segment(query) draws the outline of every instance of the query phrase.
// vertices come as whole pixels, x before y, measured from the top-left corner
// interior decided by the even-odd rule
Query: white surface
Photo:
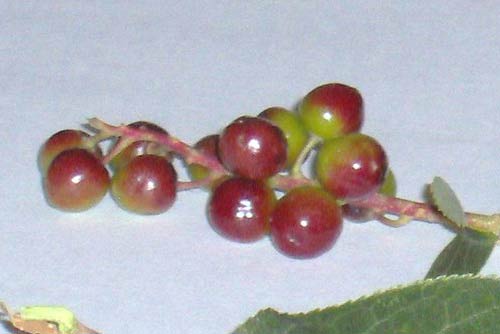
[[[154,121],[189,143],[213,132],[241,114],[256,114],[270,105],[292,106],[307,92],[320,84],[336,81],[354,85],[362,91],[367,106],[364,131],[383,142],[398,180],[400,196],[420,200],[423,185],[439,174],[452,184],[468,210],[488,213],[499,212],[500,102],[500,4],[496,1],[393,1],[190,1],[100,1],[0,1],[0,140],[1,171],[0,184],[0,298],[16,307],[33,304],[63,304],[74,310],[85,323],[106,333],[227,333],[260,309],[270,306],[286,312],[304,311],[342,302],[380,289],[421,279],[440,250],[453,236],[438,226],[415,223],[396,230],[374,223],[346,225],[337,246],[319,259],[305,261],[291,260],[277,253],[267,239],[251,245],[239,245],[222,239],[209,228],[204,213],[207,194],[201,190],[182,193],[172,211],[156,217],[140,217],[120,210],[109,196],[93,210],[78,214],[61,213],[45,205],[35,158],[40,144],[53,133],[63,128],[78,128],[88,117],[97,116],[112,123],[126,123],[141,119]],[[500,273],[500,253],[496,249],[483,273]]]

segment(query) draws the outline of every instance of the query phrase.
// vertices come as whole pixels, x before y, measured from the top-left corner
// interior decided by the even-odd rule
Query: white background
[[[255,115],[268,106],[293,107],[308,91],[321,84],[338,81],[355,86],[363,93],[367,109],[363,131],[377,138],[386,149],[399,186],[400,197],[421,200],[423,187],[438,174],[451,184],[468,210],[489,213],[500,212],[500,129],[500,5],[498,1],[52,1],[0,1],[0,211],[0,298],[15,307],[34,304],[62,304],[74,310],[83,322],[106,333],[228,333],[258,310],[269,306],[292,313],[344,302],[376,290],[423,279],[433,259],[454,235],[439,226],[416,222],[397,230],[377,223],[355,224],[347,222],[335,248],[318,259],[302,261],[289,259],[278,253],[267,239],[247,246],[225,241],[211,230],[205,217],[206,191],[182,192],[171,211],[155,217],[138,216],[118,209],[110,197],[88,212],[73,214],[60,212],[46,205],[36,164],[38,148],[53,133],[64,128],[77,128],[93,115],[115,124],[150,119],[191,144],[243,114]],[[500,273],[500,252],[496,249],[482,273]]]

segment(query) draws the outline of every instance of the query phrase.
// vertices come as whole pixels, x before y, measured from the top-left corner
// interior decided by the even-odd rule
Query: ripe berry
[[[296,114],[284,108],[278,107],[272,107],[265,110],[259,114],[259,117],[267,119],[282,130],[287,142],[287,161],[286,165],[288,168],[292,167],[300,153],[306,144],[308,139],[308,135],[299,118]]]
[[[306,95],[301,104],[299,110],[299,114],[307,130],[324,139],[332,138],[349,133],[358,131],[361,127],[363,120],[363,100],[358,90],[352,87],[336,83],[331,83],[316,88]]]
[[[335,197],[345,199],[354,199],[362,197],[377,191],[383,182],[387,167],[387,157],[381,145],[374,139],[366,135],[357,133],[347,135],[325,141],[319,150],[316,159],[315,171],[318,179],[325,189],[332,193]]]
[[[297,258],[310,258],[318,256],[322,254],[331,248],[340,234],[342,227],[342,218],[341,211],[334,197],[320,188],[308,186],[304,186],[292,190],[280,199],[277,203],[270,219],[270,232],[274,245],[283,253],[289,256]]]
[[[48,201],[53,206],[63,210],[72,211],[83,211],[97,204],[104,196],[109,186],[109,176],[107,171],[100,161],[91,153],[84,149],[77,148],[64,151],[54,158],[47,171],[44,181],[45,194]]]
[[[219,140],[219,156],[224,166],[230,171],[241,176],[253,179],[263,179],[271,176],[282,170],[286,163],[287,155],[286,139],[282,131],[268,121],[261,118],[251,117],[244,116],[237,119],[225,128],[222,133]]]
[[[146,154],[135,157],[125,166],[117,171],[112,178],[111,192],[117,203],[125,209],[140,214],[159,214],[169,209],[174,203],[176,196],[176,189],[177,175],[175,169],[169,161],[162,157],[155,155]]]
[[[131,161],[136,156],[147,154],[154,154],[165,158],[169,160],[171,159],[171,155],[166,148],[161,145],[160,144],[148,141],[136,141],[125,148],[110,161],[110,165],[113,170],[117,170],[123,167]],[[147,130],[162,134],[168,134],[168,132],[156,124],[144,121],[139,121],[128,124],[128,127],[143,130]]]
[[[68,129],[66,130],[61,130],[53,135],[44,143],[40,149],[38,159],[39,168],[43,175],[45,174],[50,164],[55,157],[62,152],[74,148],[83,148],[88,149],[98,157],[102,157],[102,153],[98,146],[89,149],[86,145],[86,141],[89,137],[88,133],[78,130]]]
[[[226,180],[219,184],[214,190],[208,204],[208,216],[211,226],[221,235],[231,240],[241,242],[250,242],[255,241],[263,237],[268,232],[269,217],[276,200],[273,190],[263,180],[255,180],[239,177],[235,177]]]

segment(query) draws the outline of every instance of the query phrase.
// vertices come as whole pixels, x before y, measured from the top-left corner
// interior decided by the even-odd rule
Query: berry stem
[[[216,175],[215,175],[211,173],[211,174],[204,178],[199,180],[189,181],[178,181],[177,184],[177,189],[178,191],[182,191],[200,188],[206,188],[210,186],[217,178],[221,176],[220,174]]]
[[[128,146],[133,143],[133,140],[132,140],[127,137],[120,137],[117,142],[111,149],[107,154],[102,157],[102,163],[106,165],[107,164],[118,154],[124,149]]]
[[[318,186],[319,188],[319,183],[300,174],[301,175],[276,175],[270,179],[270,185],[275,189],[280,191],[287,192],[297,187],[304,186]]]
[[[431,205],[383,195],[376,193],[366,198],[350,202],[351,205],[374,210],[376,215],[381,215],[381,218],[385,218],[384,222],[389,224],[393,220],[388,220],[384,215],[391,214],[399,216],[399,219],[394,220],[393,226],[399,226],[411,220],[417,220],[432,223],[447,224],[455,225],[450,222]],[[486,215],[474,213],[466,213],[467,227],[479,231],[488,232],[493,233],[498,236],[500,235],[500,214]]]
[[[129,144],[133,142],[142,140],[156,142],[163,145],[180,156],[189,164],[195,163],[208,168],[214,173],[223,174],[227,173],[224,168],[217,159],[200,153],[189,145],[170,135],[128,127],[124,125],[120,126],[113,126],[104,122],[97,118],[91,118],[89,121],[90,126],[97,130],[99,139],[101,140],[113,137],[126,138],[130,140]],[[118,150],[112,153],[115,155],[120,152]],[[106,159],[110,160],[114,157],[111,156]]]
[[[112,126],[96,118],[91,118],[88,123],[98,132],[92,139],[96,142],[115,137],[119,138],[119,144],[104,158],[108,161],[127,145],[133,142],[141,140],[156,142],[163,145],[183,158],[187,164],[195,163],[210,169],[210,173],[208,177],[201,180],[178,183],[178,190],[187,190],[206,186],[221,176],[230,174],[216,158],[201,152],[171,135],[125,126]],[[437,211],[432,205],[383,195],[376,193],[365,198],[348,202],[352,206],[369,209],[373,213],[373,217],[385,224],[396,227],[404,225],[410,221],[417,220],[432,223],[437,223],[451,227],[457,227]],[[300,186],[320,186],[317,181],[307,178],[300,172],[300,168],[309,151],[317,145],[321,139],[312,137],[299,156],[289,175],[276,175],[270,179],[270,184],[274,189],[285,192]],[[495,235],[500,236],[500,214],[486,215],[474,213],[466,213],[467,227],[479,231],[494,233]],[[386,215],[394,215],[399,218],[393,219]]]
[[[306,144],[301,151],[299,155],[293,165],[290,171],[290,174],[295,177],[303,176],[302,175],[301,168],[309,154],[311,150],[313,150],[317,145],[321,143],[322,139],[320,137],[313,135],[311,135],[308,140]]]

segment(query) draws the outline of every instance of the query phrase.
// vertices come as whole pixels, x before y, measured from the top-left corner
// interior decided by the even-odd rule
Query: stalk
[[[125,147],[133,142],[143,140],[157,142],[176,154],[188,164],[196,163],[207,168],[211,171],[206,179],[194,181],[183,181],[178,183],[178,190],[187,190],[195,188],[205,187],[215,180],[222,176],[230,174],[216,158],[202,153],[186,143],[170,135],[128,127],[124,125],[118,126],[112,126],[96,118],[91,118],[88,123],[98,132],[92,139],[94,145],[103,140],[114,138],[118,138],[117,144],[103,158],[103,162],[108,162]],[[430,204],[393,197],[389,197],[376,193],[364,198],[351,201],[347,203],[359,208],[369,209],[375,219],[394,227],[398,227],[414,220],[440,224],[453,228],[457,227],[448,220],[434,207]],[[274,189],[285,192],[300,186],[319,186],[318,182],[308,178],[301,174],[297,164],[293,168],[291,174],[277,175],[270,179],[270,183]],[[492,233],[500,237],[500,213],[488,215],[473,213],[466,213],[467,227],[478,231]],[[310,150],[316,146],[317,141],[312,140],[308,146]],[[304,150],[301,154],[302,160],[306,157],[308,152]],[[386,215],[394,215],[398,218],[390,218]]]

